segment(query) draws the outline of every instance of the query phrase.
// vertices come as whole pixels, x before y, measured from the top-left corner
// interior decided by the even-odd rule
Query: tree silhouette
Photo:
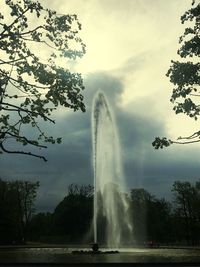
[[[73,73],[65,66],[69,65],[70,61],[82,56],[85,52],[85,46],[82,41],[78,36],[81,26],[76,15],[59,15],[55,11],[43,8],[40,3],[29,0],[15,1],[9,0],[5,0],[4,6],[2,2],[0,7],[6,7],[1,9],[0,18],[0,109],[1,113],[0,118],[0,153],[6,152],[11,153],[25,154],[41,158],[46,161],[46,158],[32,152],[23,151],[20,147],[15,150],[9,148],[9,144],[17,143],[23,145],[29,145],[40,148],[46,148],[44,142],[53,143],[60,143],[62,138],[55,138],[45,133],[41,128],[41,123],[46,122],[55,123],[52,112],[60,106],[76,110],[86,111],[83,101],[83,97],[81,93],[84,88],[81,74],[77,73]],[[34,133],[30,136],[30,129],[34,128]]]
[[[69,241],[73,242],[78,240],[79,242],[83,241],[86,234],[90,229],[91,224],[92,220],[93,206],[93,187],[90,185],[83,185],[71,184],[68,188],[68,192],[66,197],[56,206],[53,216],[54,224],[54,232],[58,235],[65,237]]]
[[[174,195],[175,210],[175,214],[179,219],[179,229],[182,229],[182,237],[183,239],[184,235],[188,245],[195,245],[199,243],[200,235],[200,223],[199,225],[200,219],[199,211],[200,199],[200,183],[196,182],[194,185],[189,182],[184,182],[176,181],[173,185],[172,191]]]
[[[38,187],[39,187],[39,182],[34,182],[18,180],[14,181],[6,181],[0,179],[0,234],[1,238],[0,239],[0,243],[10,243],[14,241],[18,243],[25,242],[26,240],[29,224],[35,211],[34,206],[35,201]]]

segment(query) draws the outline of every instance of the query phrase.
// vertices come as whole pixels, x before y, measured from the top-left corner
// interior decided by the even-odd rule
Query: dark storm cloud
[[[148,116],[146,117],[142,114],[127,112],[118,106],[123,89],[123,85],[121,81],[111,75],[104,73],[94,73],[85,79],[85,100],[87,111],[86,113],[76,112],[77,113],[69,112],[57,118],[56,127],[49,130],[52,135],[63,136],[63,143],[60,145],[51,145],[45,152],[48,162],[46,163],[38,159],[19,155],[14,156],[8,155],[2,156],[0,162],[2,178],[13,179],[27,179],[33,181],[40,180],[40,187],[37,202],[37,210],[53,210],[58,203],[67,194],[67,187],[70,183],[89,184],[93,184],[92,159],[91,120],[91,109],[93,97],[97,90],[101,89],[107,96],[113,107],[119,132],[122,149],[122,157],[125,177],[129,188],[140,187],[144,187],[151,192],[160,196],[168,196],[170,191],[170,187],[175,180],[182,179],[198,178],[198,174],[200,170],[196,162],[192,163],[190,158],[181,158],[177,149],[173,154],[170,150],[160,151],[155,151],[151,144],[155,136],[164,135],[165,129],[161,121],[155,117],[150,120]],[[177,160],[178,156],[181,159]]]
[[[118,126],[122,150],[122,156],[125,178],[129,188],[143,187],[152,193],[160,197],[171,198],[171,189],[174,182],[178,180],[185,181],[190,181],[192,182],[200,179],[199,150],[191,146],[177,146],[175,145],[163,150],[155,150],[152,145],[152,143],[156,136],[166,136],[166,131],[163,118],[152,109],[155,105],[153,98],[148,97],[144,97],[137,103],[132,103],[132,112],[119,109],[115,109],[116,118]],[[138,109],[136,105],[140,106]]]
[[[92,99],[94,95],[99,89],[104,90],[113,103],[122,92],[122,84],[116,79],[104,73],[97,73],[93,75],[93,78],[89,75],[86,81],[85,100],[87,111],[86,113],[76,112],[77,113],[69,112],[57,118],[56,123],[56,127],[45,126],[45,129],[53,136],[63,136],[63,143],[60,145],[50,145],[46,151],[33,151],[36,153],[44,154],[47,158],[49,162],[45,163],[41,160],[34,158],[21,155],[10,155],[6,154],[2,157],[0,162],[1,168],[1,177],[8,179],[27,179],[33,181],[40,180],[40,187],[38,197],[37,206],[39,210],[48,209],[46,210],[53,209],[58,202],[63,198],[67,191],[67,187],[70,183],[93,184],[92,164],[91,151],[92,153],[91,136],[91,113]]]

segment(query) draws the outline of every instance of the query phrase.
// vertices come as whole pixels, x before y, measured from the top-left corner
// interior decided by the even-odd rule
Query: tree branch
[[[29,86],[34,87],[40,89],[45,89],[46,90],[50,88],[50,86],[39,86],[35,84],[31,84],[26,81],[26,84]],[[9,77],[9,79],[13,80],[13,81],[18,83],[20,82],[16,79],[12,77]]]
[[[41,96],[41,95],[45,95],[45,93],[38,93],[38,95],[36,94],[31,95],[21,89],[19,85],[18,87],[14,82],[10,80],[9,83],[13,86],[18,90],[22,92],[22,93],[26,95],[22,96],[24,95],[18,95],[18,98],[27,97],[36,97],[37,98]],[[11,97],[15,97],[13,96],[8,96]]]
[[[191,96],[200,97],[200,94],[194,94],[190,93]]]
[[[1,108],[3,110],[7,110],[14,111],[11,109],[9,109],[5,107],[2,107],[3,105],[12,107],[16,109],[15,111],[20,111],[28,113],[34,115],[38,115],[43,118],[44,118],[49,121],[53,123],[54,123],[56,122],[43,114],[33,111],[26,109],[22,109],[24,108],[8,103],[2,102],[1,105],[2,105]]]
[[[24,57],[16,59],[9,61],[5,61],[1,59],[0,60],[0,65],[7,64],[11,65],[9,64],[14,63],[20,61],[29,57],[31,56],[27,56],[25,57]],[[13,65],[12,64],[12,66],[13,66]]]
[[[51,46],[50,44],[43,40],[38,41],[36,40],[31,39],[22,37],[23,40],[28,41],[37,42],[46,44],[46,45],[52,49],[57,50],[55,51],[60,51],[55,47]]]
[[[177,144],[187,144],[196,143],[200,142],[200,138],[199,140],[188,141],[184,142],[172,141],[172,143]]]
[[[44,26],[39,26],[34,29],[26,32],[23,32],[17,35],[21,35],[19,36],[30,34],[38,30],[39,29],[41,29],[46,30]]]
[[[17,138],[23,140],[28,144],[39,147],[40,148],[46,148],[48,147],[43,145],[37,144],[33,141],[32,140],[28,140],[25,136],[21,136],[13,134],[9,132],[5,132],[5,134],[7,134],[15,138]]]
[[[4,147],[1,141],[0,143],[0,147],[2,150],[3,151],[7,153],[14,154],[20,154],[27,155],[35,157],[42,159],[46,162],[47,162],[47,159],[43,156],[39,156],[41,155],[34,154],[30,152],[18,151],[12,151],[8,150],[5,148]]]
[[[196,132],[191,135],[186,137],[181,137],[181,135],[178,139],[178,140],[185,139],[193,139],[198,137],[199,135],[200,137],[200,131],[198,131]]]
[[[8,26],[0,33],[1,38],[5,37],[7,36],[3,34],[10,29],[14,24],[18,22],[18,20],[29,10],[29,6],[28,8],[24,10],[25,11],[21,13],[23,14],[21,14]]]
[[[51,88],[51,86],[41,86],[34,84],[32,84],[26,81],[26,85],[31,86],[29,87],[34,87],[38,89],[40,89],[47,90]],[[9,83],[10,82],[11,84],[10,80],[12,80],[14,82],[18,83],[20,82],[16,79],[10,76],[6,73],[0,69],[0,71],[2,74],[2,75],[7,77]]]

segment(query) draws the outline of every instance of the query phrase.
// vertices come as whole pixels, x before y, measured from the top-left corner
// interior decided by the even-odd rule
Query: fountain
[[[128,202],[126,197],[124,183],[122,167],[120,156],[120,150],[119,139],[112,111],[103,93],[99,92],[95,96],[93,104],[92,122],[93,138],[93,153],[95,190],[94,205],[94,243],[91,250],[80,250],[74,251],[69,247],[47,245],[46,248],[44,245],[12,246],[3,246],[0,250],[0,266],[97,266],[147,266],[175,266],[199,266],[200,258],[200,251],[198,247],[180,247],[176,246],[172,247],[165,246],[162,248],[124,248],[132,243],[133,231],[128,212]],[[101,240],[102,228],[105,228],[105,237],[104,244],[111,248],[123,248],[115,255],[105,255],[116,253],[116,250],[105,250],[101,251],[98,244]],[[83,254],[82,257],[74,255],[70,254]]]
[[[94,186],[93,224],[94,230],[94,242],[91,247],[92,251],[87,251],[83,250],[79,251],[73,251],[73,253],[83,254],[88,253],[118,253],[118,248],[130,246],[133,242],[133,230],[130,218],[129,211],[128,197],[125,193],[124,175],[123,175],[121,158],[120,145],[118,133],[113,113],[108,101],[102,92],[97,92],[94,98],[92,113],[92,129],[93,151]],[[107,250],[103,252],[99,250],[99,244],[103,245],[103,246],[113,250]]]
[[[132,243],[133,231],[131,222],[128,210],[129,208],[127,196],[125,193],[124,175],[123,175],[121,158],[119,137],[113,113],[108,101],[102,92],[97,92],[94,98],[93,104],[92,119],[93,152],[94,182],[94,244],[103,243],[106,247],[113,248],[117,248],[129,245]]]

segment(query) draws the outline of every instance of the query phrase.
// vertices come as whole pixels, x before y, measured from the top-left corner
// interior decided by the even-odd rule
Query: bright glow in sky
[[[159,116],[165,121],[166,125],[167,135],[175,137],[185,133],[189,134],[197,128],[196,123],[190,119],[184,118],[175,115],[172,110],[172,106],[169,101],[171,91],[173,86],[165,75],[170,65],[170,61],[177,58],[176,52],[179,46],[178,41],[184,30],[185,26],[181,24],[180,17],[191,5],[190,1],[186,0],[172,0],[168,1],[160,0],[100,0],[67,0],[51,1],[43,0],[45,6],[45,4],[61,13],[76,13],[82,25],[81,37],[86,45],[87,51],[86,55],[80,60],[72,65],[74,70],[82,73],[85,78],[89,74],[99,71],[105,72],[118,78],[123,82],[124,90],[119,105],[130,112],[143,114],[149,116]],[[188,129],[184,128],[187,121]]]

